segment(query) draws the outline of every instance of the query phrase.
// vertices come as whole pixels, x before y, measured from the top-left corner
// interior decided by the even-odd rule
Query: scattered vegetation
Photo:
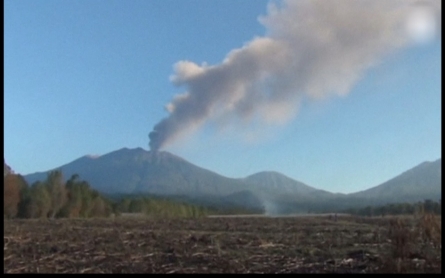
[[[390,244],[390,250],[384,255],[384,259],[381,270],[394,273],[433,272],[441,272],[441,255],[437,254],[441,251],[441,222],[440,218],[430,213],[423,212],[422,215],[415,217],[399,217],[390,219],[387,232],[387,239]],[[436,268],[436,271],[432,271],[432,268]]]

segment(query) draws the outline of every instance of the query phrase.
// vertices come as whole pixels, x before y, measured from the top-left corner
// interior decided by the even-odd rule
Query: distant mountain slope
[[[59,167],[63,172],[66,178],[75,173],[79,174],[81,178],[87,180],[96,189],[102,192],[111,194],[118,193],[149,193],[166,195],[173,194],[204,195],[202,194],[225,195],[244,189],[244,184],[235,179],[230,179],[194,165],[181,158],[167,152],[160,152],[154,153],[146,151],[141,148],[133,149],[124,148],[96,158],[85,156],[68,164]],[[34,173],[36,174],[26,175],[25,178],[28,182],[32,182],[46,178],[46,173]]]
[[[364,191],[351,194],[335,194],[314,188],[276,172],[262,172],[240,179],[228,178],[197,166],[179,157],[167,152],[160,152],[154,153],[141,148],[133,149],[124,148],[101,156],[85,156],[58,168],[62,170],[66,179],[75,174],[79,174],[81,179],[87,180],[92,187],[105,194],[152,194],[168,196],[183,196],[207,203],[229,204],[244,205],[251,208],[268,207],[275,211],[287,211],[327,210],[340,207],[344,208],[364,206],[372,204],[423,200],[427,198],[438,199],[441,195],[441,159],[434,162],[426,162],[378,186]],[[47,175],[47,171],[23,176],[30,185],[37,180],[44,180]]]
[[[325,191],[316,189],[307,185],[303,183],[292,179],[280,173],[275,172],[271,171],[266,171],[264,172],[256,173],[242,180],[251,185],[251,188],[255,188],[255,191],[265,196],[277,195],[297,197],[301,198],[324,197],[331,197],[335,194]]]
[[[278,173],[269,172],[259,173],[243,179],[228,178],[194,165],[179,157],[167,152],[159,152],[155,153],[141,149],[143,148],[131,149],[124,148],[101,156],[85,156],[58,168],[62,170],[66,179],[75,174],[79,174],[81,179],[87,180],[92,187],[103,193],[110,194],[150,194],[176,196],[186,196],[210,200],[215,203],[230,203],[238,206],[243,204],[247,207],[257,209],[263,206],[263,201],[267,196],[267,200],[277,200],[282,196],[291,197],[291,200],[303,199],[307,200],[318,194],[330,195],[330,193],[315,189]],[[48,172],[41,172],[24,176],[27,182],[31,184],[38,180],[44,180]]]
[[[375,200],[379,203],[394,202],[417,201],[427,199],[432,199],[437,200],[441,198],[441,158],[433,162],[425,162],[409,170],[382,184],[364,191],[351,194],[348,196]]]
[[[243,190],[225,196],[205,195],[195,197],[189,196],[174,196],[172,195],[168,197],[174,199],[181,201],[184,201],[188,203],[221,209],[235,209],[242,208],[257,212],[264,212],[264,201],[257,197],[257,195],[248,190]]]

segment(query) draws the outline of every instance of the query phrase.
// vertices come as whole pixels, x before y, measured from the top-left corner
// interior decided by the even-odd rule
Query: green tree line
[[[115,204],[116,210],[120,213],[141,213],[151,217],[160,217],[164,218],[173,217],[187,218],[191,217],[192,218],[205,216],[209,213],[209,209],[203,207],[175,201],[159,198],[149,198],[147,197],[131,198],[126,197],[121,199]]]
[[[61,171],[57,170],[48,173],[47,178],[43,181],[38,181],[29,186],[25,180],[21,175],[13,174],[9,174],[4,177],[4,218],[82,218],[118,216],[122,213],[142,213],[151,217],[200,217],[208,214],[208,209],[199,206],[162,199],[146,198],[121,198],[116,200],[112,200],[103,196],[97,191],[91,188],[88,182],[80,179],[78,175],[73,175],[65,182]]]
[[[341,212],[348,213],[355,215],[366,216],[374,216],[397,215],[413,215],[426,213],[430,213],[438,215],[441,215],[441,199],[437,202],[432,200],[427,199],[422,202],[412,203],[392,203],[381,206],[369,206],[362,208],[354,208],[348,209]]]

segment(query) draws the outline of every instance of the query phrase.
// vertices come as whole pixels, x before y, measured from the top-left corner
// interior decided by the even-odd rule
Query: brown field
[[[122,217],[114,219],[80,219],[40,220],[4,220],[4,273],[10,273],[373,273],[378,272],[393,273],[400,272],[441,273],[441,219],[437,217],[406,217],[398,222],[391,218],[359,218],[343,216],[336,222],[325,217],[268,218],[264,217],[222,217],[195,219],[151,219],[136,217]]]

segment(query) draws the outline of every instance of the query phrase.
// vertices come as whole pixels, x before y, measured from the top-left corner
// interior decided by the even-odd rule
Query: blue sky
[[[18,1],[6,0],[4,6],[4,154],[6,162],[17,172],[23,174],[49,170],[72,161],[86,154],[104,154],[124,147],[148,149],[148,134],[158,122],[168,115],[164,107],[175,95],[183,92],[184,88],[176,88],[169,79],[174,72],[173,65],[182,60],[189,60],[199,64],[203,62],[213,65],[221,63],[230,51],[241,47],[256,37],[265,35],[267,30],[258,20],[258,16],[267,14],[267,0],[230,0],[218,1],[196,0],[175,1],[135,0],[130,1],[114,0],[39,1],[23,0]],[[335,192],[355,192],[377,185],[424,161],[432,161],[441,157],[441,38],[427,44],[403,48],[386,57],[378,65],[367,70],[346,96],[331,96],[319,101],[303,100],[295,117],[284,125],[275,127],[261,127],[262,133],[252,141],[247,141],[235,130],[225,132],[206,124],[196,132],[164,148],[199,166],[230,177],[242,177],[264,170],[277,171],[314,187]]]

